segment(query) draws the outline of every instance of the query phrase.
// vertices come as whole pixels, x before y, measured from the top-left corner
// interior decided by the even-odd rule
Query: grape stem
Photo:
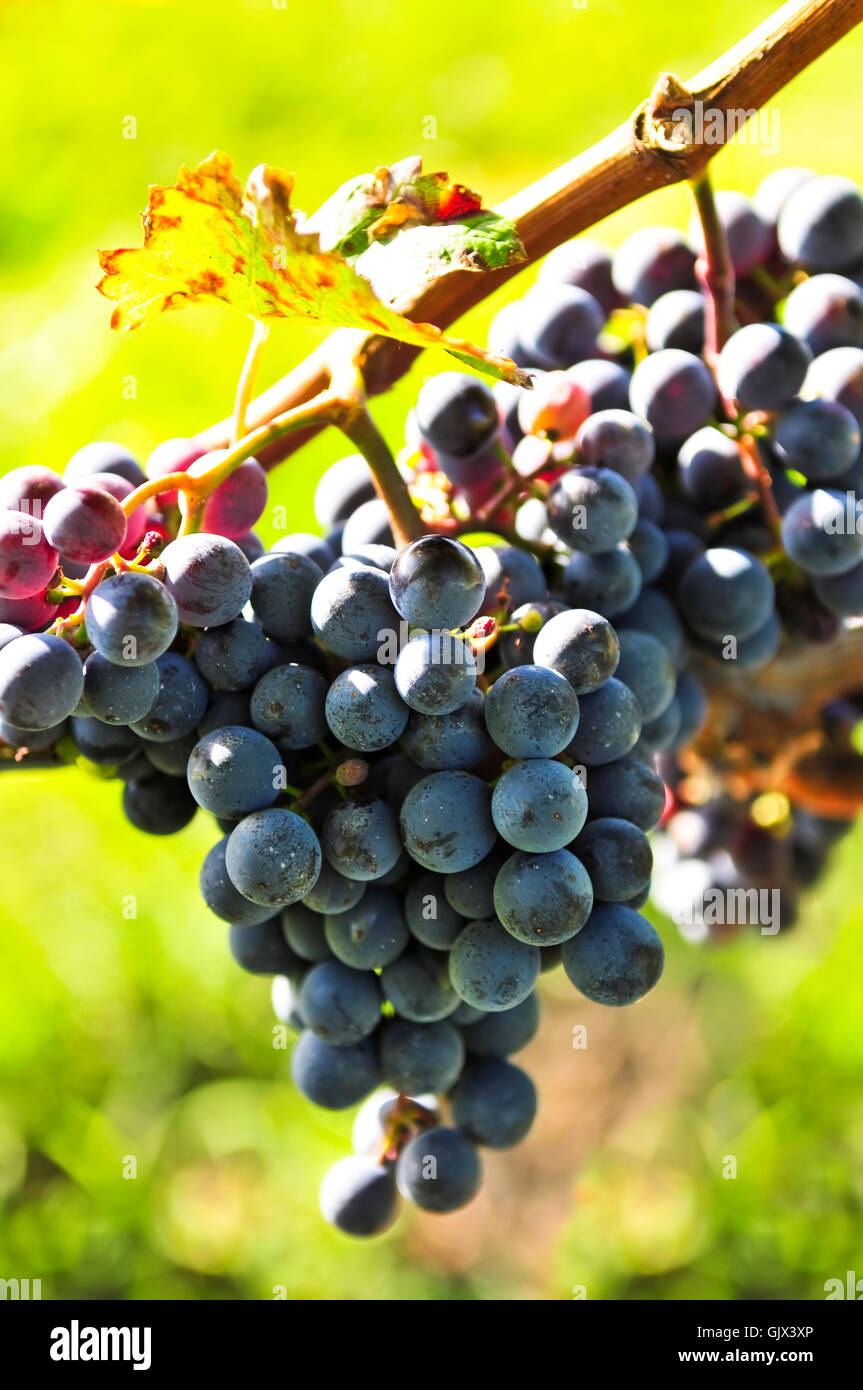
[[[251,340],[237,385],[232,426],[231,442],[236,445],[246,433],[245,423],[247,410],[252,394],[260,363],[269,334],[269,325],[255,319]]]
[[[743,435],[737,440],[746,474],[755,485],[766,525],[776,546],[782,548],[781,518],[773,491],[770,474],[761,457],[756,439],[749,433]]]
[[[715,368],[720,351],[735,329],[735,276],[726,234],[717,210],[710,173],[706,171],[690,184],[702,228],[704,249],[696,264],[696,273],[705,295],[705,356],[709,364]]]

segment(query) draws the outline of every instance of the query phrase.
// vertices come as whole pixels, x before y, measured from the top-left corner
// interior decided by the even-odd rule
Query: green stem
[[[251,340],[237,386],[232,424],[232,443],[236,444],[245,435],[245,422],[247,409],[251,399],[260,362],[269,334],[269,325],[255,319]]]

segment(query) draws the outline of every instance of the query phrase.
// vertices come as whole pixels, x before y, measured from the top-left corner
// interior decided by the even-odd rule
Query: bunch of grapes
[[[528,1134],[538,1103],[531,1078],[511,1060],[539,1027],[538,975],[559,965],[583,997],[613,1007],[637,1002],[662,974],[663,943],[642,911],[651,890],[651,831],[663,820],[657,894],[665,907],[713,886],[788,884],[790,910],[842,829],[788,805],[766,825],[756,797],[737,803],[719,789],[689,803],[684,763],[716,696],[809,644],[828,644],[863,613],[863,532],[855,490],[863,463],[863,196],[850,182],[793,169],[771,174],[751,200],[731,192],[716,199],[737,278],[737,330],[720,346],[700,229],[643,228],[614,252],[581,238],[546,259],[537,285],[495,319],[489,344],[534,373],[532,392],[450,371],[427,380],[409,417],[400,464],[426,533],[400,549],[365,458],[350,454],[327,469],[314,496],[321,534],[289,533],[266,552],[252,530],[268,498],[265,471],[251,458],[212,489],[194,527],[183,488],[136,501],[141,484],[185,472],[203,480],[220,459],[184,439],[162,443],[143,468],[117,445],[87,445],[59,476],[40,466],[15,469],[0,485],[0,755],[24,762],[29,753],[88,759],[121,782],[125,816],[147,834],[174,834],[202,809],[219,833],[201,868],[201,896],[229,928],[230,950],[243,969],[273,977],[273,1010],[297,1035],[290,1066],[296,1087],[314,1104],[336,1110],[359,1105],[352,1153],[334,1166],[320,1190],[323,1216],[351,1235],[374,1235],[392,1224],[401,1197],[428,1211],[451,1212],[471,1201],[481,1181],[481,1148],[508,1149]]]

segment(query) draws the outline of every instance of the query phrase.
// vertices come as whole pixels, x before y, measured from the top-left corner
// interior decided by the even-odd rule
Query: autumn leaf
[[[442,333],[435,325],[411,322],[383,301],[340,251],[323,248],[318,231],[298,225],[298,215],[291,207],[293,179],[265,164],[254,170],[243,193],[227,154],[216,152],[194,169],[182,168],[175,187],[152,187],[144,219],[144,247],[99,252],[103,276],[97,289],[115,304],[111,324],[114,329],[130,330],[189,303],[217,301],[262,321],[297,317],[337,327],[355,327],[423,348],[443,347],[482,372],[525,385],[530,379],[507,359]],[[399,181],[403,205],[428,208],[453,206],[452,186],[419,184],[416,179]],[[469,252],[459,263],[458,252],[434,249],[437,264],[476,269],[486,258],[478,251],[471,267]],[[387,249],[394,248],[409,231],[393,235]],[[425,279],[415,255],[416,284]],[[481,228],[469,228],[468,236],[482,238]],[[376,210],[375,221],[386,214],[389,204]]]

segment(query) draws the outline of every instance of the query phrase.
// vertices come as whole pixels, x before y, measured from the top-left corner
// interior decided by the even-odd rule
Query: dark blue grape
[[[271,907],[251,903],[238,892],[228,876],[225,860],[228,836],[224,836],[209,851],[203,862],[200,873],[199,884],[202,897],[209,910],[224,921],[239,926],[253,926],[272,919]],[[187,799],[181,798],[180,805],[187,805]]]
[[[789,556],[807,573],[818,576],[839,575],[855,567],[863,557],[863,525],[860,505],[855,494],[846,495],[837,491],[818,489],[802,496],[790,506],[782,521],[782,539]]]
[[[251,602],[254,615],[267,635],[278,640],[290,641],[306,636],[311,630],[310,606],[313,595],[323,576],[321,568],[309,556],[281,551],[265,555],[255,561],[251,568],[252,587]]]
[[[494,913],[494,884],[499,869],[510,848],[497,844],[479,864],[459,873],[445,876],[445,896],[451,908],[463,919],[472,920],[492,917]]]
[[[641,361],[633,373],[630,388],[630,400],[632,411],[646,419],[657,435],[669,440],[683,440],[705,424],[714,412],[716,401],[716,388],[712,375],[704,362],[693,354],[674,348],[668,348],[650,354]]]
[[[485,592],[485,579],[478,559],[474,552],[457,540],[441,536],[426,536],[410,544],[399,552],[391,570],[389,585],[391,599],[398,613],[412,625],[428,629],[465,627],[480,609]]]
[[[270,808],[254,812],[239,823],[230,835],[226,856],[226,863],[231,880],[242,894],[254,902],[279,908],[302,899],[311,891],[321,871],[322,859],[318,840],[310,826],[295,813],[279,808]]]
[[[318,566],[325,573],[337,557],[339,551],[332,547],[327,539],[311,533],[303,532],[293,532],[279,539],[271,548],[273,553],[284,553],[306,556]],[[374,495],[373,485],[369,497]]]
[[[189,757],[199,740],[199,734],[197,730],[176,740],[164,743],[159,743],[149,740],[144,743],[143,750],[146,761],[157,770],[171,776],[186,778]],[[224,722],[220,721],[217,728],[225,727]]]
[[[202,633],[194,649],[194,660],[198,669],[213,689],[227,691],[242,691],[254,684],[259,678],[277,659],[277,649],[269,642],[262,629],[256,624],[238,618],[224,626],[210,628]]]
[[[647,345],[651,352],[673,348],[700,356],[704,348],[705,326],[705,300],[700,292],[690,289],[677,289],[662,295],[652,303],[648,313],[645,328],[645,334]]]
[[[154,772],[147,776],[127,780],[123,789],[123,810],[128,820],[138,829],[152,835],[173,834],[184,828],[193,818],[198,808],[186,785],[181,779]]]
[[[628,540],[627,547],[636,560],[643,585],[650,584],[662,574],[669,556],[669,547],[664,532],[652,520],[640,519]],[[625,611],[630,611],[632,604]]]
[[[201,737],[227,725],[238,725],[247,727],[251,725],[250,698],[248,691],[241,692],[214,692],[206,711],[197,728],[197,736]],[[197,740],[192,735],[192,741],[188,752]],[[185,761],[181,773],[185,776]],[[168,745],[160,745],[164,749]]]
[[[530,1129],[536,1114],[537,1098],[535,1086],[529,1076],[520,1068],[505,1060],[487,1059],[469,1063],[453,1094],[453,1117],[460,1130],[476,1144],[495,1149],[511,1148],[522,1141]]]
[[[642,717],[648,721],[659,716],[673,697],[675,684],[674,665],[666,647],[655,636],[635,629],[624,629],[619,633],[620,661],[617,668],[618,679],[633,692],[641,709]]]
[[[608,468],[588,466],[570,470],[556,480],[546,500],[549,525],[558,537],[573,549],[594,554],[609,550],[630,535],[638,519],[638,503],[631,486],[622,475]]]
[[[426,771],[465,770],[475,767],[494,752],[494,745],[486,730],[484,715],[485,698],[481,690],[475,688],[465,703],[451,714],[438,716],[412,712],[401,740],[402,746],[413,761]]]
[[[848,346],[863,347],[863,291],[852,279],[835,274],[821,274],[805,280],[794,289],[787,299],[783,315],[784,326],[798,338],[805,342],[814,356],[834,348]]]
[[[802,393],[806,398],[819,398],[840,403],[853,414],[859,426],[863,429],[863,349],[849,347],[832,349],[822,354],[812,362],[804,383]]]
[[[569,559],[563,574],[563,587],[567,601],[575,608],[587,608],[598,611],[611,618],[629,609],[638,597],[642,586],[642,574],[637,560],[627,545],[618,545],[613,548],[598,554],[575,552]]]
[[[567,375],[588,394],[592,413],[614,409],[627,409],[629,404],[630,373],[618,363],[600,358],[591,358],[575,364],[568,369]]]
[[[649,307],[659,296],[673,289],[693,287],[695,282],[695,256],[678,231],[672,227],[648,226],[633,232],[614,253],[612,275],[614,287],[624,298]]]
[[[478,778],[463,771],[441,771],[424,778],[407,794],[401,807],[400,823],[402,838],[408,853],[424,868],[443,873],[458,872],[476,865],[491,850],[496,838],[491,812],[491,799],[488,787]]]
[[[595,692],[582,697],[580,722],[577,730],[567,749],[576,764],[592,767],[612,762],[626,755],[636,745],[642,725],[642,713],[639,701],[631,689],[621,679],[611,678]]]
[[[252,694],[250,714],[255,728],[277,741],[282,750],[299,750],[312,747],[326,735],[325,704],[328,688],[326,679],[316,671],[302,665],[291,664],[278,666],[266,672],[257,683]]]
[[[641,998],[654,986],[662,973],[664,954],[661,940],[652,925],[636,911],[622,904],[598,904],[583,929],[562,946],[562,960],[567,976],[580,992],[595,1002],[611,1006],[625,1006]]]
[[[577,727],[579,715],[579,701],[568,681],[558,672],[544,666],[522,665],[502,674],[491,688],[485,702],[485,720],[488,731],[497,746],[511,758],[553,758],[567,746]]]
[[[812,171],[800,166],[785,166],[772,171],[759,184],[753,196],[753,204],[763,220],[775,229],[782,208],[792,193],[806,181],[816,177]]]
[[[429,949],[417,943],[413,943],[393,962],[385,966],[381,973],[381,983],[384,994],[400,1017],[416,1023],[436,1022],[449,1016],[459,1003],[448,973],[448,957],[446,953]]]
[[[302,961],[317,963],[333,958],[325,934],[325,918],[318,912],[313,911],[302,902],[298,902],[285,907],[280,914],[280,922],[289,946]],[[249,904],[250,909],[254,906]]]
[[[585,868],[578,858],[567,850],[561,849],[551,853],[528,854],[519,852],[510,856],[499,870],[494,886],[494,908],[500,922],[513,937],[527,944],[540,947],[558,945],[580,930],[593,907],[593,889]]]
[[[540,951],[537,947],[518,941],[494,919],[468,922],[449,954],[450,978],[459,998],[484,1012],[495,1012],[509,1009],[522,1002],[533,990],[539,973]]]
[[[325,470],[315,489],[313,505],[316,521],[326,531],[346,521],[362,504],[375,498],[376,494],[373,477],[365,458],[359,454],[353,454],[340,459]],[[315,555],[309,552],[311,558],[320,563]]]
[[[271,741],[255,730],[239,726],[229,726],[208,734],[197,743],[190,756],[187,769],[188,786],[198,804],[215,816],[235,819],[272,805],[282,789],[284,768],[277,750]]]
[[[364,662],[375,658],[387,634],[399,632],[399,619],[390,599],[388,577],[381,572],[365,568],[357,570],[342,569],[327,574],[318,585],[311,602],[311,619],[315,634],[324,646],[335,655],[349,661]]]
[[[380,1020],[381,997],[376,978],[372,974],[352,969],[335,959],[315,964],[305,977],[299,996],[299,1009],[309,1028],[322,1040],[334,1046],[350,1046],[371,1035]]]
[[[411,1139],[400,1154],[396,1169],[397,1185],[403,1197],[426,1211],[441,1213],[451,1212],[464,1207],[474,1198],[481,1182],[481,1164],[475,1148],[459,1130],[440,1126],[424,1132]]]
[[[606,409],[593,412],[580,428],[576,437],[576,448],[583,464],[610,469],[620,474],[633,486],[650,468],[654,460],[655,446],[652,432],[645,422],[626,409]]]
[[[404,646],[397,659],[394,675],[397,689],[403,700],[411,709],[427,715],[444,715],[452,713],[464,704],[475,687],[477,667],[473,653],[467,643],[448,632],[416,633]]]
[[[400,697],[392,673],[378,666],[365,665],[350,668],[335,679],[326,696],[325,715],[328,726],[337,739],[347,747],[360,751],[378,751],[391,745],[401,734],[407,722],[409,710]]]
[[[328,915],[325,924],[326,939],[333,955],[346,964],[361,970],[381,969],[390,965],[400,957],[408,943],[409,937],[399,897],[391,888],[373,885],[364,892],[360,901],[348,910]]]
[[[652,853],[645,833],[630,821],[619,816],[590,820],[572,847],[589,875],[597,898],[606,902],[624,902],[648,886],[652,869]]]
[[[447,1020],[418,1023],[398,1018],[383,1024],[380,1037],[380,1059],[383,1078],[399,1092],[407,1095],[440,1094],[448,1092],[458,1080],[464,1063],[465,1047],[459,1030]]]
[[[861,431],[852,413],[837,402],[817,399],[796,402],[776,416],[773,427],[773,439],[783,465],[800,473],[810,480],[832,480],[846,474],[860,454]]]
[[[678,475],[684,492],[697,508],[706,511],[718,510],[740,499],[746,491],[747,481],[739,448],[736,441],[714,427],[707,426],[699,430],[684,442],[678,454]]]
[[[787,260],[822,271],[841,271],[863,259],[863,197],[858,187],[852,180],[839,176],[824,175],[803,182],[783,203],[778,220],[778,237],[780,249]]]
[[[653,769],[634,757],[625,757],[612,763],[592,767],[589,776],[589,816],[593,819],[613,816],[627,819],[646,832],[657,824],[664,811],[666,796],[663,781]]]
[[[121,764],[133,756],[139,749],[139,744],[133,732],[125,726],[110,725],[95,718],[84,716],[72,716],[70,723],[70,734],[80,753],[91,762],[105,766]]]
[[[147,715],[159,691],[159,674],[155,661],[142,666],[118,667],[96,651],[90,655],[84,665],[84,688],[83,697],[90,714],[108,724],[130,724]]]
[[[537,1032],[540,1020],[540,1004],[538,995],[534,991],[520,1003],[507,1010],[484,1014],[476,1010],[478,1017],[461,1029],[467,1052],[472,1056],[486,1058],[502,1058],[519,1051],[529,1043]],[[543,959],[552,952],[553,948],[546,948],[543,953]],[[453,1021],[460,1022],[456,1014]]]
[[[327,861],[340,873],[350,879],[365,881],[378,879],[392,868],[400,856],[401,848],[396,817],[386,802],[377,798],[362,797],[356,800],[342,803],[329,813],[324,823],[321,839],[322,848]]]
[[[322,1108],[336,1110],[349,1108],[365,1098],[379,1082],[380,1075],[375,1046],[370,1038],[352,1046],[334,1047],[321,1040],[310,1030],[304,1030],[294,1048],[291,1060],[291,1074],[295,1085],[306,1098]]]
[[[675,698],[681,709],[681,722],[676,747],[683,747],[692,741],[704,725],[707,715],[707,699],[702,683],[688,671],[679,672],[676,689]],[[627,811],[617,811],[616,814],[626,815]],[[649,829],[650,825],[642,825],[642,829]]]
[[[315,884],[302,898],[302,904],[318,914],[326,916],[344,913],[356,907],[364,895],[365,887],[363,883],[346,877],[333,868],[328,862],[324,861]]]
[[[711,655],[715,660],[727,663],[738,671],[753,671],[764,668],[774,657],[780,646],[782,635],[782,627],[774,611],[763,626],[745,638],[740,640],[729,635],[719,639],[699,639],[699,647]]]
[[[775,324],[760,323],[746,325],[731,336],[723,347],[718,360],[717,372],[720,389],[726,398],[736,400],[742,408],[752,410],[774,410],[788,405],[798,393],[806,377],[811,357],[808,347],[785,328]]]
[[[499,427],[496,403],[490,389],[476,377],[455,371],[437,374],[428,380],[420,390],[416,404],[416,422],[423,439],[434,449],[460,458],[474,453],[492,440]]]
[[[549,667],[563,675],[570,683],[578,695],[586,694],[598,688],[614,673],[619,661],[620,649],[617,636],[607,619],[592,610],[578,609],[557,614],[546,622],[536,637],[532,656],[536,664]]]
[[[404,904],[405,918],[411,934],[422,944],[436,950],[449,950],[464,925],[463,917],[451,906],[446,896],[446,885],[459,876],[425,873],[410,879],[405,891]],[[472,875],[478,871],[467,871]]]
[[[682,717],[680,706],[675,696],[656,719],[643,723],[638,749],[654,752],[664,750],[677,745]],[[629,897],[625,900],[633,906],[639,906],[642,904],[634,904]]]
[[[178,620],[177,608],[173,598],[164,585],[150,575],[138,572],[127,572],[104,579],[92,593],[87,603],[86,622],[87,634],[94,647],[108,660],[118,665],[143,666],[165,653],[176,635]]]
[[[172,542],[161,552],[160,561],[165,569],[165,587],[175,601],[180,621],[198,627],[219,626],[231,621],[239,615],[251,595],[252,577],[249,562],[234,542],[222,536],[207,534],[190,534]]]
[[[547,585],[541,567],[533,556],[523,550],[507,546],[483,546],[474,551],[484,573],[486,585],[485,597],[480,612],[491,615],[503,607],[510,613],[525,603],[543,601],[547,595]]]
[[[0,717],[18,729],[45,730],[58,724],[71,714],[82,697],[84,678],[81,662],[75,650],[60,638],[46,634],[26,634],[10,641],[0,649]]]
[[[816,595],[831,611],[843,617],[851,617],[863,614],[863,562],[840,574],[823,576],[816,579],[814,585]]]
[[[767,622],[773,609],[774,595],[773,585],[769,572],[760,560],[744,550],[717,547],[709,550],[692,562],[685,572],[679,588],[679,603],[682,614],[693,630],[708,638],[719,638],[730,633],[740,639],[749,637]],[[647,713],[647,718],[653,718],[660,710]]]
[[[349,1155],[340,1160],[328,1170],[321,1183],[319,1202],[321,1213],[328,1223],[349,1236],[367,1237],[381,1234],[391,1226],[397,1215],[398,1199],[393,1171],[369,1158],[359,1155]]]
[[[585,237],[579,237],[564,243],[552,250],[541,264],[538,282],[572,285],[588,292],[600,305],[605,315],[609,315],[618,302],[618,297],[613,285],[611,275],[612,256],[608,249],[600,243]]]
[[[518,328],[519,342],[539,365],[547,369],[562,369],[592,354],[606,315],[594,297],[584,289],[572,285],[539,281],[522,300]]]
[[[362,504],[346,521],[342,533],[342,554],[349,556],[365,545],[383,545],[391,548],[395,543],[388,506],[380,497],[376,497]]]
[[[208,690],[205,682],[191,662],[177,653],[167,652],[156,659],[159,677],[159,689],[155,700],[146,715],[131,726],[140,737],[157,742],[169,742],[183,737],[196,728],[205,715],[208,702]]]
[[[64,470],[63,479],[66,484],[73,484],[84,480],[96,474],[114,474],[123,478],[135,488],[146,482],[146,475],[135,457],[121,445],[99,441],[83,446],[72,455]]]

